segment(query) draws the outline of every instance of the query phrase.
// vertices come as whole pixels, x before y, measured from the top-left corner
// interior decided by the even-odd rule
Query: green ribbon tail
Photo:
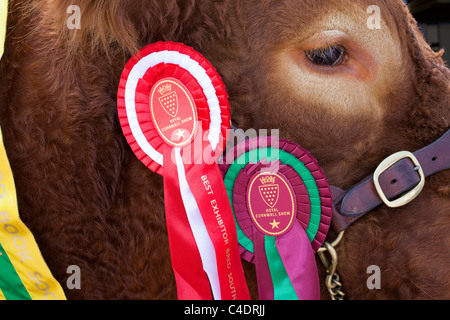
[[[265,236],[265,249],[274,290],[274,300],[299,300],[294,288],[290,280],[276,246],[276,238],[269,236]]]

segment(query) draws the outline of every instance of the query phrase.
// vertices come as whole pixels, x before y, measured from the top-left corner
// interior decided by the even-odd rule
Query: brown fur
[[[136,50],[151,42],[166,40],[185,42],[208,57],[223,76],[230,94],[234,121],[243,128],[281,128],[281,136],[303,145],[319,160],[332,184],[346,189],[373,172],[379,162],[392,153],[404,149],[414,151],[435,140],[449,128],[449,72],[439,54],[433,53],[418,31],[416,23],[400,0],[354,1],[289,0],[285,1],[257,0],[145,0],[53,0],[13,0],[10,5],[9,26],[5,55],[1,65],[0,114],[5,143],[15,176],[21,217],[33,232],[44,256],[56,278],[65,284],[68,265],[79,265],[82,273],[82,290],[65,290],[70,299],[176,299],[176,291],[170,260],[164,216],[162,179],[138,162],[123,137],[116,113],[116,94],[120,74],[126,62]],[[448,171],[429,178],[423,193],[415,202],[401,209],[392,210],[382,206],[350,228],[339,248],[340,260],[339,270],[348,299],[450,299],[450,277],[448,273],[450,238],[450,175]],[[337,25],[348,25],[344,19],[350,20],[349,40],[356,48],[352,73],[342,68],[342,74],[314,76],[297,57],[307,46],[305,36],[335,20]],[[377,3],[382,9],[383,24],[382,35],[359,30],[355,20],[365,25],[365,7]],[[78,31],[66,29],[66,8],[74,3],[82,8],[82,28]],[[371,265],[381,266],[382,290],[368,290],[366,269]],[[256,286],[253,270],[246,265],[249,285],[254,294]],[[292,61],[297,61],[302,81],[293,81]],[[387,47],[389,37],[396,45]],[[373,51],[357,45],[363,42]],[[374,43],[386,49],[378,52]],[[364,104],[354,100],[359,94]],[[305,87],[310,94],[300,94]],[[386,58],[382,52],[393,52]]]

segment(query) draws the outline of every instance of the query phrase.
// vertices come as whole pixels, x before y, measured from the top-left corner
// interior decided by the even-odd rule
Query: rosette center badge
[[[150,109],[153,121],[159,134],[166,143],[173,147],[182,147],[190,143],[195,137],[198,128],[197,124],[198,116],[194,100],[188,89],[181,82],[174,78],[168,78],[158,81],[153,87],[150,94]]]
[[[296,214],[296,205],[294,192],[288,180],[280,174],[267,172],[263,172],[253,177],[249,184],[248,193],[248,206],[252,220],[258,229],[263,233],[270,236],[279,236],[285,234],[292,228]]]

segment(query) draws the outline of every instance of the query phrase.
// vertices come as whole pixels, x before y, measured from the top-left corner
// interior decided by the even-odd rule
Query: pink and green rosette
[[[324,242],[330,226],[332,214],[332,196],[328,182],[316,159],[309,153],[298,145],[286,140],[279,141],[276,137],[259,137],[246,141],[227,151],[221,169],[229,199],[231,203],[236,225],[241,257],[247,261],[255,264],[257,277],[259,298],[263,300],[320,300],[320,289],[315,254]]]

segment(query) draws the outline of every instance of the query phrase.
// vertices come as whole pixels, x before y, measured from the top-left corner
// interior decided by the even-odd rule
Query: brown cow
[[[176,299],[176,289],[170,260],[164,215],[162,179],[142,165],[131,151],[122,134],[117,116],[116,99],[119,78],[124,65],[134,52],[148,43],[164,40],[183,42],[201,52],[217,67],[228,87],[234,122],[243,129],[277,128],[281,130],[281,137],[299,143],[319,160],[331,184],[345,190],[372,173],[384,158],[400,150],[414,151],[434,141],[449,129],[449,72],[439,54],[433,53],[422,37],[413,18],[400,0],[287,0],[283,1],[265,0],[145,0],[11,0],[6,51],[1,63],[0,116],[6,146],[15,176],[21,217],[32,231],[53,274],[65,286],[68,265],[78,265],[82,273],[82,290],[65,290],[69,299]],[[450,241],[450,171],[429,177],[422,195],[411,204],[396,210],[381,206],[349,228],[339,249],[339,269],[348,299],[450,299],[449,253]],[[381,268],[381,290],[371,290],[367,288],[368,268],[371,264]],[[81,29],[67,28],[71,4],[81,7]],[[381,10],[380,28],[369,28],[367,8],[376,4]],[[255,293],[255,278],[252,269],[247,267],[249,288]]]

